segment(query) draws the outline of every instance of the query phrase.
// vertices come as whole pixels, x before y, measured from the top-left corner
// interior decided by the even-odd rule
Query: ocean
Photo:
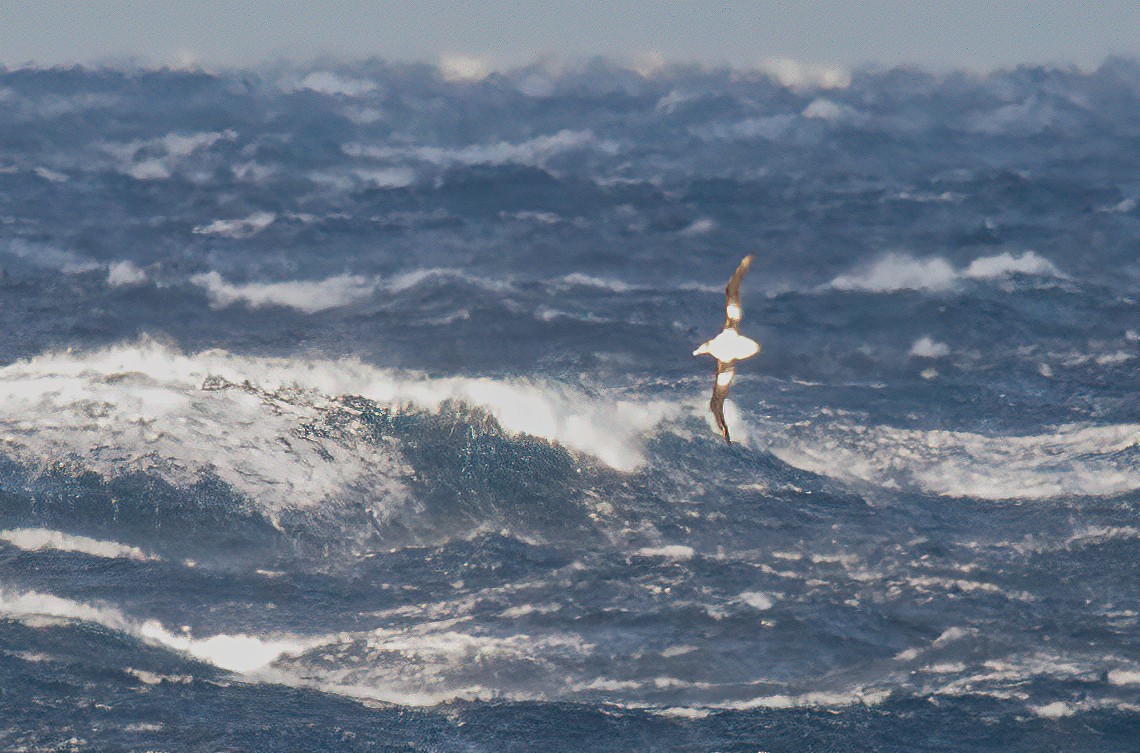
[[[1140,63],[1117,57],[1092,70],[1026,66],[984,75],[898,68],[816,73],[670,66],[638,72],[602,59],[565,67],[539,64],[477,78],[427,65],[329,61],[224,71],[116,67],[0,69],[0,749],[12,751],[721,751],[1140,751]],[[690,353],[722,328],[726,280],[747,253],[756,257],[742,287],[742,333],[762,343],[760,355],[740,363],[725,411],[734,442],[726,446],[708,410],[715,363]]]

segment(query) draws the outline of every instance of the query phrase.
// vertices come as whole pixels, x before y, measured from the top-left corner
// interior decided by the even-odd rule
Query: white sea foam
[[[99,557],[132,559],[142,561],[156,559],[138,548],[133,546],[40,528],[24,528],[0,531],[0,539],[26,551],[36,551],[45,549],[61,551],[79,552]]]
[[[678,560],[686,560],[690,559],[696,554],[692,547],[685,545],[664,545],[656,547],[643,547],[638,550],[637,554],[648,557],[659,557]]]
[[[372,187],[385,189],[400,188],[412,185],[416,182],[417,177],[414,170],[402,167],[386,167],[384,168],[357,168],[352,171],[352,175],[362,183]]]
[[[193,276],[190,281],[206,290],[213,308],[223,308],[237,304],[244,304],[252,308],[260,308],[268,306],[284,306],[296,309],[310,314],[347,305],[371,296],[377,285],[375,280],[361,276],[343,274],[322,280],[308,281],[300,280],[270,283],[249,283],[242,285],[227,282],[218,272],[212,271]]]
[[[1060,277],[1064,276],[1053,263],[1031,251],[1027,251],[1017,257],[1007,252],[988,257],[981,257],[972,261],[961,274],[965,277],[976,279],[991,279],[1013,274],[1020,274],[1051,277]]]
[[[758,70],[774,79],[786,87],[798,89],[808,88],[829,89],[843,89],[850,86],[852,79],[851,72],[838,66],[816,63],[809,63],[786,58],[771,58],[758,65]]]
[[[1055,718],[1100,708],[1124,710],[1133,705],[1113,697],[1094,697],[1092,692],[1079,702],[1046,701],[1032,695],[1035,681],[1045,678],[1058,682],[1089,684],[1099,682],[1104,676],[1105,665],[1113,663],[1115,659],[1096,655],[1062,655],[1040,651],[988,659],[984,661],[944,661],[919,668],[923,674],[911,677],[919,683],[910,690],[920,696],[977,697],[981,696],[1024,702],[1029,710],[1041,716]]]
[[[915,341],[908,354],[913,357],[924,358],[943,358],[949,355],[950,351],[949,347],[944,343],[934,341],[930,336],[926,335]]]
[[[171,177],[179,161],[202,149],[206,149],[221,141],[234,141],[238,135],[232,129],[218,132],[170,133],[165,136],[147,140],[138,140],[127,143],[103,143],[103,150],[115,158],[120,171],[139,180],[159,180]]]
[[[516,164],[543,166],[549,159],[567,152],[588,149],[611,154],[616,152],[618,146],[611,141],[599,139],[590,131],[576,131],[564,129],[553,134],[540,136],[519,143],[501,142],[489,144],[476,144],[464,147],[396,146],[384,146],[353,144],[344,145],[344,152],[350,156],[392,161],[416,161],[443,166],[456,164],[467,165],[487,164],[491,165]]]
[[[840,707],[854,705],[874,706],[884,701],[890,696],[891,690],[860,689],[843,692],[817,691],[796,695],[780,694],[760,697],[748,700],[715,705],[715,707],[745,710],[761,708],[778,709],[813,707]]]
[[[454,83],[459,82],[475,82],[483,80],[494,70],[488,59],[481,57],[451,54],[441,56],[438,66],[439,73],[445,81]]]
[[[771,141],[781,141],[791,135],[800,119],[794,114],[778,114],[748,118],[743,120],[730,122],[719,122],[704,126],[693,127],[693,133],[705,139],[733,141],[743,139],[763,139]]]
[[[684,410],[671,402],[637,402],[591,395],[567,386],[534,381],[461,378],[428,379],[414,373],[372,367],[352,359],[333,361],[241,357],[217,350],[188,355],[148,340],[85,353],[51,353],[0,368],[0,446],[6,455],[35,471],[59,462],[74,463],[109,477],[145,469],[181,486],[195,482],[208,471],[269,511],[312,505],[354,493],[383,505],[380,516],[406,502],[406,480],[411,473],[396,442],[378,445],[355,436],[350,426],[345,436],[320,437],[303,428],[321,422],[329,410],[340,409],[339,395],[360,395],[386,406],[436,412],[448,401],[460,401],[488,410],[507,432],[542,437],[596,458],[618,470],[633,470],[643,462],[642,446],[657,423]],[[213,380],[223,388],[204,389]]]
[[[461,620],[446,620],[422,623],[394,629],[380,628],[366,633],[340,634],[334,644],[321,644],[320,650],[275,665],[272,669],[257,674],[269,681],[312,687],[347,696],[413,706],[429,706],[456,700],[537,699],[565,691],[564,674],[558,671],[566,662],[577,663],[594,652],[596,647],[575,634],[537,634],[486,635],[460,631]],[[500,671],[531,676],[531,683],[516,679],[515,690],[483,685],[482,678],[496,676]]]
[[[849,482],[868,483],[888,488],[915,486],[929,493],[952,497],[975,497],[985,499],[1043,499],[1068,495],[1087,496],[1115,495],[1140,489],[1140,467],[1112,456],[1140,444],[1140,425],[1126,424],[1101,426],[1065,425],[1045,434],[1017,436],[988,436],[969,432],[909,430],[886,426],[871,427],[831,420],[816,428],[802,427],[773,440],[772,452],[785,462],[802,469]]]
[[[60,183],[67,182],[71,179],[65,174],[45,167],[40,166],[33,169],[34,174],[43,179],[55,183]]]
[[[14,239],[7,244],[6,249],[7,253],[38,267],[56,269],[66,274],[77,274],[97,269],[100,265],[89,257],[45,243],[31,242],[20,239]]]
[[[1004,135],[1031,136],[1042,132],[1050,128],[1066,124],[1067,119],[1050,104],[1038,96],[1033,96],[1022,102],[1011,103],[986,112],[975,113],[965,119],[964,125],[967,130],[988,135]]]
[[[707,234],[717,229],[718,226],[715,220],[708,218],[701,218],[694,221],[679,232],[683,235],[694,236]]]
[[[830,287],[839,290],[852,290],[876,292],[892,292],[905,289],[924,290],[943,290],[949,288],[956,280],[958,276],[951,265],[943,259],[937,258],[921,260],[900,254],[890,254],[877,261],[867,268],[861,271],[838,276],[829,283]]]
[[[687,707],[666,707],[668,708],[650,709],[650,713],[660,716],[693,720],[704,719],[712,713],[709,709]]]
[[[147,272],[128,260],[114,262],[109,266],[107,284],[112,287],[123,287],[139,285],[144,283],[148,280]]]
[[[858,125],[866,122],[867,116],[855,109],[847,105],[841,104],[829,99],[820,97],[814,100],[802,111],[801,116],[805,118],[824,120],[833,123],[844,123],[854,125]]]
[[[288,637],[262,637],[239,634],[220,634],[205,638],[195,638],[188,632],[174,633],[155,620],[141,621],[128,617],[119,610],[107,605],[86,603],[34,591],[16,591],[0,587],[0,615],[19,620],[36,628],[73,620],[97,624],[131,635],[146,642],[182,652],[220,668],[239,673],[250,672],[270,664],[286,654],[299,654],[328,640]]]
[[[739,601],[759,611],[765,611],[771,609],[780,595],[760,592],[743,592],[737,597]]]
[[[244,218],[228,220],[217,220],[205,225],[201,225],[193,227],[193,233],[198,234],[223,236],[237,239],[250,237],[264,230],[276,220],[276,213],[263,211],[254,213]]]
[[[1030,708],[1039,716],[1045,718],[1056,719],[1065,717],[1074,714],[1076,710],[1073,706],[1061,701],[1057,701],[1045,705],[1032,707]]]
[[[1117,669],[1109,672],[1107,676],[1109,683],[1120,686],[1129,685],[1140,685],[1140,669]]]
[[[307,90],[326,95],[336,95],[348,97],[358,97],[371,93],[377,89],[376,83],[365,79],[346,77],[330,71],[316,71],[309,74],[299,81],[287,81],[282,87],[287,91]]]
[[[846,291],[891,292],[903,290],[938,291],[949,290],[965,279],[986,280],[1017,274],[1061,278],[1065,277],[1053,263],[1030,250],[1018,256],[1005,252],[993,256],[976,258],[963,270],[957,270],[947,261],[938,257],[918,259],[902,254],[888,254],[868,266],[853,272],[837,276],[825,287]]]
[[[601,278],[575,272],[564,276],[560,280],[569,285],[587,287],[592,287],[620,293],[627,292],[634,289],[630,284],[623,281],[609,278]]]
[[[303,380],[309,370],[336,367],[297,361],[291,374],[290,362],[247,360],[216,351],[188,357],[150,341],[83,354],[50,354],[0,368],[0,449],[33,471],[61,462],[76,463],[109,477],[141,470],[158,474],[176,485],[192,484],[208,471],[268,509],[315,504],[353,489],[368,489],[368,497],[399,505],[407,469],[397,450],[351,439],[320,438],[302,432],[305,425],[319,422],[334,403],[319,394],[306,394],[294,387],[294,394],[274,396],[243,388],[202,389],[209,377],[218,375],[237,385],[269,376],[272,390]]]

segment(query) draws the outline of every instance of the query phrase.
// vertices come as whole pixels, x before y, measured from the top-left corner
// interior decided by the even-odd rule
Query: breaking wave
[[[337,361],[244,357],[217,350],[186,354],[151,340],[82,353],[51,353],[0,368],[0,450],[27,468],[46,468],[58,462],[75,461],[108,477],[139,470],[155,473],[176,484],[189,484],[208,471],[254,500],[271,508],[309,506],[356,489],[387,490],[383,497],[399,500],[411,472],[398,443],[363,441],[368,431],[352,425],[334,430],[325,423],[330,413],[353,414],[345,396],[358,396],[387,409],[438,412],[449,402],[465,403],[488,412],[506,432],[542,438],[626,472],[644,463],[644,443],[656,425],[682,409],[667,401],[641,401],[588,393],[565,385],[541,381],[459,377],[431,378],[413,373],[373,367],[351,358]]]
[[[205,638],[194,638],[188,629],[177,632],[171,631],[155,620],[136,620],[113,606],[81,602],[35,591],[17,591],[0,587],[0,616],[18,620],[32,627],[45,627],[59,622],[80,621],[95,624],[130,635],[145,642],[178,651],[225,670],[242,673],[254,671],[271,663],[284,655],[301,653],[323,640],[291,637],[264,638],[242,634],[218,634]]]
[[[964,280],[989,280],[1015,274],[1060,278],[1065,277],[1053,263],[1030,250],[1018,256],[1005,252],[997,255],[977,258],[964,268],[956,269],[950,262],[938,257],[919,259],[903,254],[890,254],[860,270],[838,276],[825,286],[836,290],[887,293],[903,290],[940,291],[948,290]]]
[[[826,427],[774,440],[771,452],[794,467],[852,483],[871,484],[890,489],[916,488],[928,493],[951,497],[972,497],[990,500],[1017,499],[1044,499],[1066,496],[1109,496],[1140,490],[1140,467],[1135,461],[1140,442],[1140,425],[1128,424],[1104,426],[1066,425],[1046,434],[1014,436],[991,436],[959,431],[918,431],[885,426],[871,427],[829,420]]]
[[[36,528],[23,528],[0,531],[0,540],[27,551],[51,550],[69,552],[77,552],[103,558],[122,558],[144,561],[156,559],[137,547],[110,541],[106,541],[84,536],[69,534],[58,531]]]

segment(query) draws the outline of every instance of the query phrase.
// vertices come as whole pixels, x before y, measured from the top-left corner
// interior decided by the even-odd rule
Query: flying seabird
[[[760,343],[739,334],[738,328],[742,315],[739,292],[740,284],[751,264],[753,258],[750,254],[742,260],[729,281],[726,290],[726,318],[722,332],[714,338],[704,343],[693,352],[694,356],[705,354],[713,356],[717,362],[716,378],[709,407],[727,444],[731,444],[729,432],[723,413],[723,402],[733,381],[735,373],[735,362],[752,357],[760,351]]]

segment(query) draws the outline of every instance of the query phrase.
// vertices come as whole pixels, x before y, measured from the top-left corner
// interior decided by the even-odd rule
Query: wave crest
[[[771,451],[784,462],[804,470],[848,482],[868,483],[888,488],[916,487],[925,492],[950,497],[971,497],[990,500],[1017,499],[1046,499],[1065,496],[1100,496],[1122,494],[1140,489],[1140,470],[1122,454],[1135,453],[1140,444],[1140,425],[1081,426],[1065,425],[1048,434],[992,437],[968,432],[907,430],[886,426],[871,427],[833,422],[823,431],[777,440]]]
[[[50,353],[0,368],[0,450],[26,468],[45,470],[55,462],[73,460],[107,478],[138,471],[156,474],[177,485],[191,485],[209,472],[267,509],[303,508],[356,491],[391,508],[406,498],[408,479],[414,475],[398,436],[376,438],[368,427],[352,417],[361,414],[350,396],[358,396],[384,409],[440,414],[460,402],[484,410],[509,434],[525,434],[544,439],[623,471],[632,471],[644,463],[644,439],[659,422],[684,410],[673,403],[632,401],[541,381],[459,377],[433,379],[414,373],[374,367],[354,359],[330,360],[246,357],[218,350],[186,354],[152,340],[83,353]]]

